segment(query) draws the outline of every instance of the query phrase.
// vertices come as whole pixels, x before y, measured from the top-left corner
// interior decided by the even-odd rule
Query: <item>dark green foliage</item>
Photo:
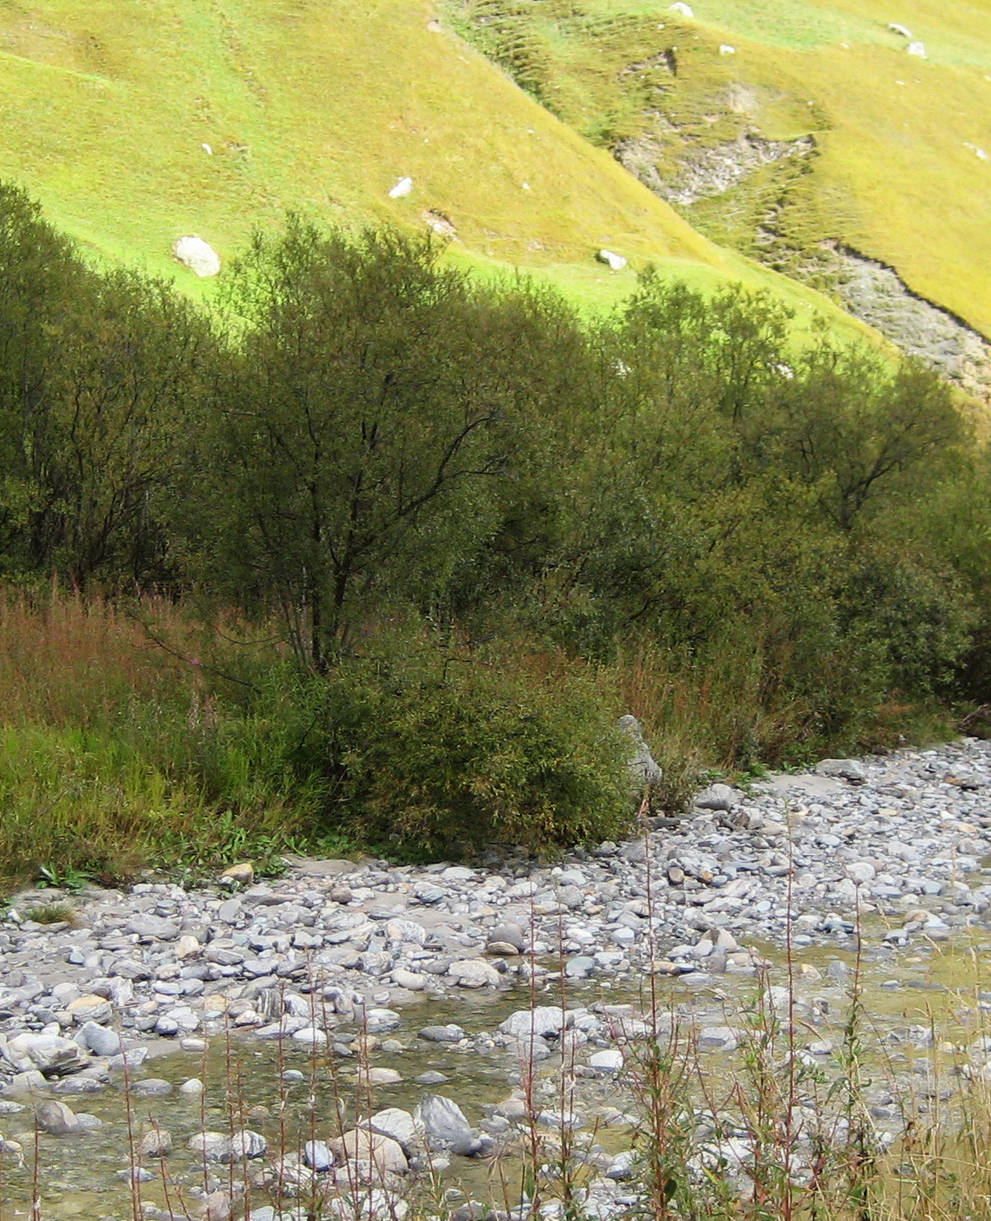
[[[276,601],[283,609],[296,655],[320,673],[382,600],[391,601],[395,592],[428,600],[447,583],[448,575],[495,527],[486,485],[506,467],[511,452],[514,387],[502,376],[498,351],[489,355],[488,304],[459,273],[441,267],[431,243],[388,233],[370,233],[355,241],[291,219],[285,236],[275,241],[256,240],[248,256],[234,270],[228,298],[241,329],[229,368],[219,383],[209,439],[217,476],[204,518],[209,559],[221,558],[219,577],[265,604]]]
[[[206,319],[170,287],[130,272],[96,272],[85,265],[70,245],[41,218],[39,209],[15,188],[0,184],[0,451],[4,460],[0,497],[0,545],[2,570],[11,576],[58,572],[80,586],[97,577],[107,582],[146,581],[171,573],[164,525],[179,468],[189,459],[191,407],[199,394],[203,364],[212,353]]]
[[[769,298],[734,289],[708,297],[649,273],[614,317],[584,320],[552,294],[519,280],[483,285],[445,262],[432,242],[383,229],[354,236],[291,218],[280,235],[256,238],[226,277],[220,325],[154,280],[91,269],[15,187],[0,188],[0,574],[34,585],[56,574],[77,586],[202,596],[257,625],[258,660],[215,667],[221,700],[170,714],[171,732],[158,735],[153,702],[121,710],[115,741],[150,759],[170,785],[192,784],[209,808],[242,810],[275,797],[305,813],[316,834],[347,834],[408,855],[461,854],[498,842],[540,850],[620,832],[630,804],[610,727],[621,711],[640,715],[667,770],[667,801],[679,805],[704,767],[751,767],[890,740],[887,712],[988,695],[991,587],[991,474],[944,385],[916,366],[816,340],[803,354],[789,348],[789,317]]]
[[[488,846],[519,845],[536,852],[613,837],[631,829],[633,806],[625,764],[630,746],[615,726],[612,696],[580,665],[476,655],[447,655],[433,642],[421,653],[388,662],[352,659],[309,687],[309,699],[316,704],[312,725],[297,755],[304,775],[323,768],[329,778],[324,830],[342,830],[388,851],[419,859],[469,855]]]

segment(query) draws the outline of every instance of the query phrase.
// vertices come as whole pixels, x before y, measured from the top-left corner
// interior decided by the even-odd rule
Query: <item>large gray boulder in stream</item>
[[[448,1150],[463,1156],[477,1156],[487,1150],[490,1142],[474,1133],[460,1108],[450,1099],[439,1095],[427,1094],[417,1104],[413,1114],[416,1125],[423,1131],[428,1148],[435,1151]]]

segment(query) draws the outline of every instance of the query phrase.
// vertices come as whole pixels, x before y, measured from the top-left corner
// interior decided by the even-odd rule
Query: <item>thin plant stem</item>
[[[42,1214],[40,1188],[40,1127],[35,1119],[33,1138],[32,1180],[31,1187],[31,1221],[41,1221]]]
[[[140,1175],[141,1165],[140,1148],[135,1141],[134,1118],[129,1064],[126,1050],[121,1041],[121,1051],[129,1161],[129,1181],[132,1215],[133,1221],[141,1221],[142,1215]]]

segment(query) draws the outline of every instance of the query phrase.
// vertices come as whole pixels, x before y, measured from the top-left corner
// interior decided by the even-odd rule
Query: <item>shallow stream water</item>
[[[175,1088],[164,1096],[129,1098],[120,1078],[93,1095],[59,1094],[75,1111],[97,1116],[102,1125],[94,1131],[63,1138],[34,1133],[32,1108],[0,1116],[0,1133],[23,1146],[23,1164],[9,1154],[3,1158],[3,1216],[29,1215],[36,1162],[41,1218],[127,1218],[135,1202],[128,1180],[140,1135],[157,1126],[173,1135],[173,1151],[164,1162],[148,1161],[154,1178],[140,1187],[140,1205],[194,1213],[197,1189],[233,1182],[242,1168],[209,1165],[187,1147],[188,1139],[205,1129],[226,1133],[246,1127],[263,1134],[272,1150],[298,1151],[307,1140],[333,1138],[356,1118],[390,1106],[411,1110],[425,1093],[436,1092],[456,1101],[474,1128],[485,1123],[493,1107],[517,1089],[528,1067],[487,1037],[512,1012],[535,1004],[593,1007],[630,1003],[641,1012],[650,1009],[649,987],[626,980],[563,985],[554,972],[535,989],[468,993],[454,1001],[426,1001],[403,1008],[400,1028],[374,1039],[353,1026],[335,1030],[336,1042],[351,1045],[352,1054],[311,1053],[227,1033],[211,1038],[204,1053],[175,1051],[146,1060],[134,1078],[161,1077]],[[941,945],[918,936],[910,947],[895,949],[883,943],[883,926],[866,925],[859,971],[856,945],[851,937],[793,951],[790,974],[781,946],[757,946],[768,962],[767,987],[792,990],[798,1044],[813,1044],[824,1074],[836,1071],[855,978],[859,980],[862,1038],[872,1077],[868,1090],[882,1117],[894,1097],[910,1094],[925,1107],[947,1092],[938,1079],[958,1071],[962,1055],[986,1033],[985,1010],[991,1010],[991,992],[982,992],[981,965],[991,947],[991,932],[981,924]],[[673,1014],[716,1096],[739,1074],[739,1056],[695,1039],[695,1033],[721,1027],[743,1028],[758,1005],[759,982],[751,975],[698,973],[675,978],[655,977],[656,1007],[663,1030]],[[590,1073],[585,1066],[592,1046],[580,1046],[533,1064],[534,1106],[581,1113],[586,1141],[608,1154],[631,1147],[637,1108],[624,1079]],[[453,1157],[442,1183],[488,1199],[520,1176],[517,1162]],[[460,1044],[429,1043],[417,1035],[422,1028],[452,1022],[462,1026],[469,1037]],[[403,1078],[394,1084],[369,1084],[368,1069],[395,1069]],[[205,1082],[203,1094],[184,1094],[177,1088],[191,1077]],[[430,1085],[416,1080],[427,1072],[443,1074],[444,1082]],[[788,1013],[780,991],[772,994],[781,1017]],[[253,1205],[266,1202],[260,1191]]]

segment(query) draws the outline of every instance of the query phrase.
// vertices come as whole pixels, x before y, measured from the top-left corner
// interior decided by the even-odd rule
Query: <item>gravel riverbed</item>
[[[524,1117],[520,1065],[569,1065],[579,1083],[575,1114],[563,1115],[554,1073],[544,1079],[547,1125],[636,1126],[622,1097],[609,1091],[641,1026],[644,980],[664,981],[666,1003],[688,1015],[702,1053],[731,1053],[743,1036],[727,1005],[768,961],[780,963],[786,936],[801,970],[792,978],[803,1020],[823,1027],[809,1054],[827,1061],[833,1049],[825,1016],[844,1001],[858,931],[878,988],[923,988],[918,953],[982,938],[991,906],[991,745],[971,739],[864,760],[826,760],[810,773],[773,776],[744,792],[719,784],[703,792],[682,819],[658,821],[640,838],[572,853],[552,866],[510,856],[482,865],[393,866],[380,861],[293,860],[282,878],[255,880],[247,867],[196,889],[146,881],[126,891],[36,892],[15,897],[0,930],[0,1129],[10,1156],[21,1156],[28,1117],[57,1142],[100,1139],[99,1096],[119,1096],[126,1053],[130,1092],[139,1099],[196,1094],[197,1068],[211,1044],[236,1038],[350,1065],[361,1059],[366,1083],[406,1104],[381,1110],[372,1128],[315,1132],[291,1154],[248,1125],[205,1134],[191,1115],[183,1147],[186,1159],[220,1166],[236,1158],[301,1189],[319,1176],[353,1184],[353,1166],[371,1167],[379,1192],[411,1167],[490,1157]],[[606,1150],[600,1141],[588,1154],[601,1173],[590,1196],[601,1216],[616,1216],[630,1201],[629,1151]],[[192,1212],[218,1221],[235,1207],[226,1173],[216,1182],[201,1174],[182,1208],[147,1202],[148,1215]],[[482,1115],[466,1117],[444,1083],[484,1059],[500,1081]],[[59,899],[74,909],[72,924],[40,924],[24,917],[30,910]],[[983,1040],[963,1050],[969,1071],[983,1072],[989,1056]],[[879,1090],[875,1117],[895,1131],[898,1107]],[[169,1078],[156,1070],[162,1051],[186,1052],[186,1061],[168,1056]],[[902,1031],[897,1037],[924,1046],[929,1035]],[[75,1206],[55,1206],[52,1215],[76,1215]],[[435,1067],[457,1057],[461,1070]],[[407,1093],[390,1094],[406,1078]]]

